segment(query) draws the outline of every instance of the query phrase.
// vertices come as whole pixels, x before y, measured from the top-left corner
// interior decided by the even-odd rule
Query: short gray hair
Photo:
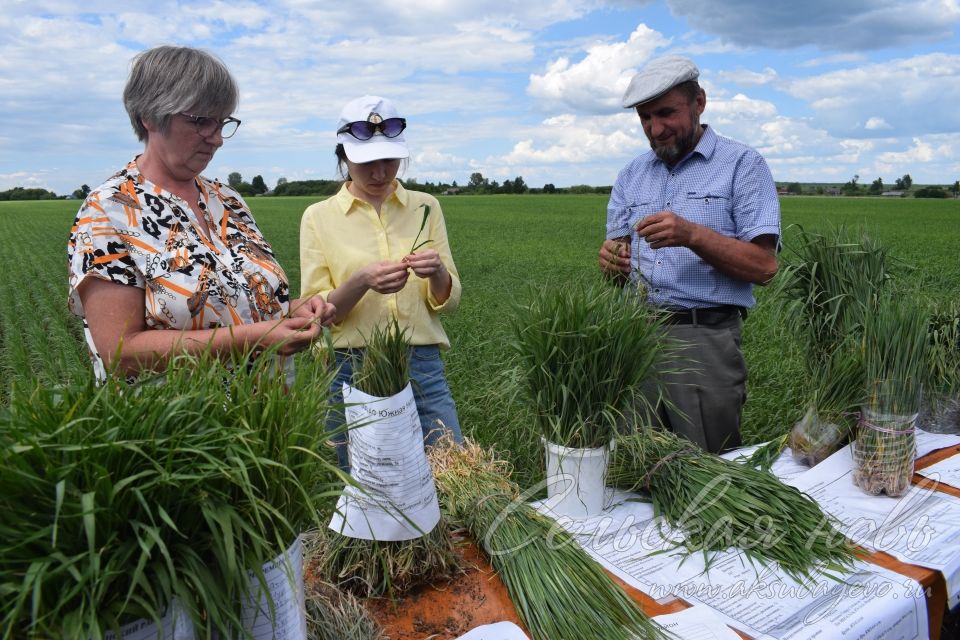
[[[157,126],[160,131],[166,131],[172,115],[183,112],[195,115],[223,118],[232,114],[238,105],[239,92],[236,82],[223,62],[211,53],[199,49],[164,45],[143,51],[134,58],[130,74],[123,95],[124,105],[138,139],[144,141],[149,137],[143,122],[148,121]]]

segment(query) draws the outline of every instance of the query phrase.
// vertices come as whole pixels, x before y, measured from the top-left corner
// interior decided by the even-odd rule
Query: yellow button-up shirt
[[[337,194],[306,209],[301,220],[300,241],[301,288],[303,296],[320,294],[325,300],[329,293],[343,283],[357,270],[372,262],[384,260],[399,261],[410,252],[423,220],[423,205],[430,206],[430,214],[418,241],[431,240],[424,247],[436,250],[452,279],[450,294],[441,305],[430,288],[428,279],[422,279],[411,272],[405,288],[395,294],[381,294],[369,289],[343,321],[331,328],[335,346],[339,348],[366,346],[364,336],[394,316],[408,329],[407,337],[412,345],[439,344],[443,349],[450,346],[438,314],[456,309],[461,295],[461,282],[450,251],[442,210],[437,200],[429,194],[407,190],[397,181],[396,190],[382,203],[380,216],[370,204],[353,196],[344,185]]]

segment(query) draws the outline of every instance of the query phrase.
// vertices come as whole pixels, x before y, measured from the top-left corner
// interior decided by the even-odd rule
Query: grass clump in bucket
[[[361,597],[388,595],[395,598],[417,585],[450,577],[462,569],[463,561],[455,539],[443,515],[432,530],[410,540],[394,541],[375,540],[346,536],[329,529],[323,529],[312,534],[314,570],[320,578],[343,590]],[[410,384],[409,366],[410,350],[406,329],[401,328],[397,319],[393,318],[384,325],[376,327],[366,339],[366,346],[353,363],[353,386],[369,395],[383,398],[399,394]]]
[[[620,289],[599,278],[579,278],[560,286],[529,288],[527,302],[516,304],[511,320],[511,349],[517,360],[522,393],[533,408],[538,429],[547,441],[570,448],[594,448],[609,445],[626,414],[639,407],[654,404],[643,392],[644,385],[650,382],[662,361],[666,345],[661,329],[660,314],[642,300],[630,289]]]
[[[430,449],[429,456],[444,509],[456,521],[464,526],[485,552],[504,583],[521,619],[531,633],[533,640],[581,640],[585,638],[602,638],[609,640],[661,639],[669,636],[647,618],[637,605],[572,538],[566,531],[521,500],[519,487],[511,481],[509,465],[475,443],[457,444],[448,436]]]
[[[249,571],[263,584],[262,564],[280,555],[304,529],[318,526],[317,512],[336,493],[335,470],[317,454],[328,437],[316,416],[325,413],[329,398],[318,392],[331,382],[320,373],[301,375],[290,389],[267,357],[231,368],[213,357],[175,357],[161,382],[130,384],[113,378],[100,387],[89,384],[50,390],[37,386],[16,389],[0,417],[0,511],[0,637],[48,637],[89,640],[137,619],[160,620],[174,598],[202,636],[248,637],[243,625],[243,602],[251,590]]]
[[[672,433],[657,429],[643,428],[617,439],[608,478],[613,485],[625,490],[643,492],[651,496],[656,515],[683,532],[683,541],[676,543],[690,553],[703,553],[709,563],[710,553],[737,546],[749,558],[765,562],[774,561],[789,575],[799,580],[810,577],[818,569],[843,570],[850,567],[854,559],[854,548],[836,528],[830,516],[823,512],[817,503],[794,488],[784,484],[771,474],[704,452],[694,444]]]

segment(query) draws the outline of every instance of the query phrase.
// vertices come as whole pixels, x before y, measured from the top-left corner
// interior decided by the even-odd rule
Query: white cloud
[[[913,138],[911,147],[902,151],[890,151],[882,153],[878,155],[878,161],[884,163],[895,165],[917,162],[928,162],[934,159],[938,155],[952,155],[949,148],[944,145],[939,148],[935,148],[930,144],[918,138]]]
[[[868,130],[879,130],[886,129],[888,130],[893,128],[881,117],[871,117],[865,122],[864,128]]]
[[[0,174],[0,191],[8,190],[15,187],[34,188],[47,188],[50,176],[48,171],[33,172],[21,171],[9,173]]]
[[[841,136],[873,134],[878,131],[875,124],[883,120],[889,128],[880,131],[893,131],[900,135],[960,131],[960,112],[953,106],[960,101],[960,54],[932,53],[908,58],[901,58],[787,81],[782,84],[789,94],[807,101],[815,111],[818,122],[833,133]],[[874,123],[874,128],[867,126],[871,118]]]
[[[776,71],[768,66],[761,72],[757,72],[744,69],[740,69],[733,71],[721,71],[717,73],[719,79],[741,85],[763,85],[771,83],[778,79],[778,75]]]
[[[821,66],[844,64],[846,65],[857,64],[867,61],[867,57],[863,54],[859,53],[845,53],[839,54],[809,59],[797,65],[801,68],[813,68]]]
[[[233,1],[228,3],[221,0],[217,0],[198,6],[183,6],[184,15],[193,20],[209,23],[221,22],[228,28],[242,27],[250,29],[262,26],[270,22],[275,13],[261,3]]]
[[[571,108],[578,112],[607,113],[621,108],[620,100],[636,68],[650,58],[656,50],[670,45],[670,39],[640,23],[626,42],[600,43],[588,47],[584,58],[578,62],[572,62],[568,57],[561,57],[549,63],[543,75],[531,74],[527,91],[529,95],[545,100],[547,106]]]

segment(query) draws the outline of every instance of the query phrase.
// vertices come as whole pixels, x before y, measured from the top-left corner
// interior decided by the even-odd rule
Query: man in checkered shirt
[[[623,98],[623,107],[635,109],[652,150],[634,159],[618,175],[608,206],[606,238],[599,252],[600,269],[622,284],[630,283],[643,289],[648,303],[666,311],[665,332],[682,342],[682,348],[665,364],[661,376],[669,402],[660,402],[652,421],[686,437],[711,453],[740,446],[740,419],[746,396],[746,368],[740,346],[742,321],[755,302],[751,287],[769,283],[777,272],[781,214],[775,184],[764,159],[752,148],[716,134],[712,127],[700,123],[707,97],[697,81],[700,72],[691,60],[673,55],[652,60],[633,78]]]

